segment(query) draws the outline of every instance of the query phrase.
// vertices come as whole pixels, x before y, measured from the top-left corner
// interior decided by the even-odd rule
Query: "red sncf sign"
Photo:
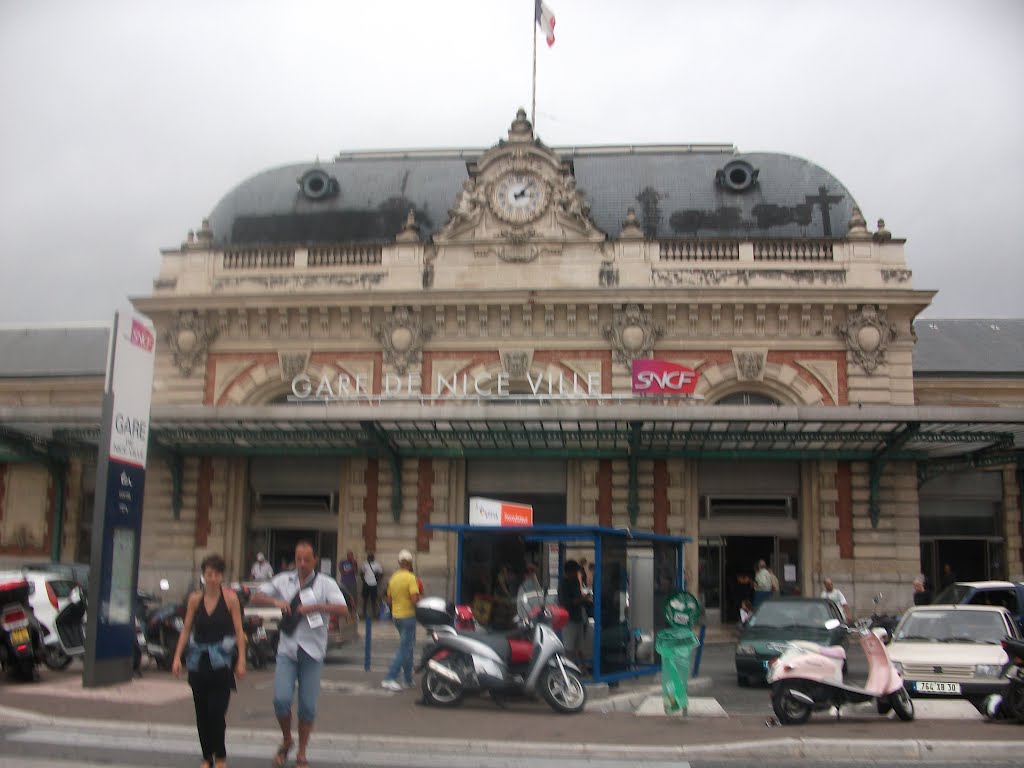
[[[695,391],[698,379],[698,373],[685,366],[666,361],[654,359],[637,359],[632,362],[632,393],[646,395],[658,394],[685,395],[692,395]]]
[[[155,340],[153,334],[143,325],[133,318],[130,336],[130,340],[132,344],[141,348],[148,352],[152,352],[154,347]]]

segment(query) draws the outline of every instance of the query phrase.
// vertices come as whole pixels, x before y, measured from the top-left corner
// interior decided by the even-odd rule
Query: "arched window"
[[[779,405],[780,401],[769,395],[757,392],[740,391],[728,394],[718,400],[713,404],[728,405],[740,405],[744,406],[759,405]]]

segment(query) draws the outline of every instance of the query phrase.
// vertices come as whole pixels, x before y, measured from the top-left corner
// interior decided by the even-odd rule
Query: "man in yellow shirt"
[[[413,572],[413,556],[409,550],[403,549],[398,554],[399,568],[389,579],[386,596],[386,601],[391,610],[391,614],[399,634],[400,642],[385,678],[381,684],[383,688],[394,691],[399,691],[412,686],[413,660],[416,627],[415,606],[420,597],[417,578]],[[404,685],[398,682],[398,674],[401,669],[404,673]]]

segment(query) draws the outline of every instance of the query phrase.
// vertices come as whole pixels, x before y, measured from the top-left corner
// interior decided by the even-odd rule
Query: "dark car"
[[[769,663],[780,655],[789,641],[804,640],[827,646],[838,645],[847,648],[848,627],[840,610],[831,600],[815,598],[791,597],[780,597],[764,601],[741,631],[736,649],[735,661],[738,684],[742,686],[764,681]]]
[[[985,605],[1005,608],[1009,611],[1020,630],[1024,633],[1024,583],[1004,581],[976,581],[974,582],[956,582],[942,589],[935,597],[931,604],[938,605]]]

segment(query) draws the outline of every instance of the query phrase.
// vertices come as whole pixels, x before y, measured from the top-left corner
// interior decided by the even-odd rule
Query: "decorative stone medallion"
[[[745,350],[743,351],[734,351],[733,354],[739,380],[754,381],[762,381],[764,377],[767,350]]]
[[[625,366],[631,366],[633,360],[650,357],[656,341],[664,335],[664,329],[653,322],[649,313],[642,310],[635,304],[630,304],[616,314],[614,323],[605,327],[603,336],[610,341],[615,360]]]
[[[174,323],[165,334],[165,340],[172,353],[173,363],[184,377],[189,377],[194,369],[205,356],[209,346],[218,334],[217,329],[206,321],[205,316],[191,310],[179,312]]]
[[[530,368],[532,362],[533,350],[517,350],[515,351],[500,352],[500,356],[503,369],[508,373],[510,380],[521,380],[525,378]]]
[[[866,304],[848,317],[847,321],[837,328],[837,333],[845,339],[847,347],[854,361],[869,375],[873,374],[880,364],[885,364],[888,344],[897,338],[896,326],[883,314],[879,314],[874,305]]]
[[[432,336],[432,329],[422,324],[419,314],[408,307],[402,306],[393,309],[391,316],[376,330],[376,336],[383,348],[384,363],[391,365],[397,374],[404,374],[410,365],[421,361],[423,344]]]
[[[303,351],[279,351],[278,356],[282,382],[290,382],[298,375],[304,372],[307,368],[310,355],[310,350]]]

